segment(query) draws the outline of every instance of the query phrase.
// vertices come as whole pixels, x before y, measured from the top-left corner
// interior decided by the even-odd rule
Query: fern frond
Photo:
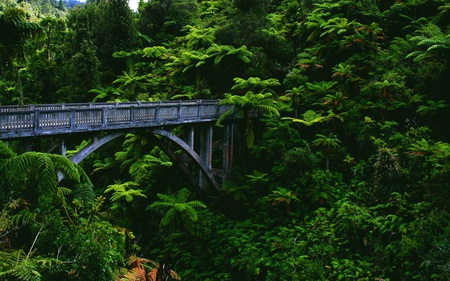
[[[423,51],[414,51],[405,56],[405,58],[408,58],[406,59],[416,57],[419,55],[423,53]]]
[[[140,186],[137,183],[129,181],[129,182],[122,183],[118,183],[108,186],[104,193],[107,193],[113,191],[113,195],[110,197],[111,202],[115,202],[123,198],[128,202],[132,201],[134,197],[142,197],[147,198],[145,197],[147,196],[142,193],[143,190],[137,189],[132,189],[132,187],[136,187]]]
[[[60,187],[58,188],[62,195],[65,196],[66,196],[72,193],[72,190],[68,188],[64,187]]]
[[[146,280],[146,274],[145,270],[140,267],[135,267],[131,269],[124,275],[124,278],[126,278],[126,280],[133,281],[137,281]]]
[[[77,170],[79,175],[80,175],[79,182],[84,182],[90,184],[92,187],[93,185],[89,177],[82,167],[79,165],[75,165],[75,166]]]
[[[148,259],[140,257],[135,255],[130,255],[127,260],[127,264],[130,266],[136,263],[140,263],[138,264],[145,263],[154,262]]]
[[[176,209],[174,208],[172,208],[168,210],[163,217],[160,223],[160,226],[164,226],[169,224],[175,217],[177,213]]]
[[[155,209],[162,209],[169,208],[173,206],[173,203],[166,202],[162,202],[156,201],[158,202],[154,202],[148,206],[147,206],[146,210]]]
[[[28,224],[31,220],[35,220],[36,216],[36,213],[31,212],[25,209],[23,209],[18,213],[14,215],[11,217],[11,221],[13,224],[18,226]]]
[[[428,46],[436,44],[436,41],[429,38],[424,38],[419,42],[418,41],[417,46]]]
[[[188,217],[190,221],[194,222],[198,220],[198,215],[197,211],[193,208],[189,206],[187,206],[182,213],[183,218],[184,217]]]
[[[4,257],[8,264],[2,264],[2,270],[0,273],[1,280],[23,280],[40,281],[42,277],[37,269],[38,265],[34,259],[27,259],[27,256],[23,250],[19,250],[11,253],[0,252],[0,262]],[[6,270],[4,269],[6,265]]]
[[[39,170],[37,176],[37,183],[38,189],[41,193],[45,195],[49,195],[56,194],[57,190],[57,174],[55,173],[55,169],[53,163],[49,157],[37,157],[37,166]]]
[[[173,206],[177,211],[181,212],[186,211],[184,210],[188,209],[188,205],[187,205],[183,203],[177,203]]]
[[[264,113],[268,113],[270,115],[275,114],[273,115],[280,116],[280,114],[278,110],[272,105],[266,105],[265,104],[257,106],[258,109]]]
[[[441,49],[441,48],[443,49],[448,47],[444,44],[435,44],[431,46],[427,49],[427,51],[431,51],[437,49]]]
[[[18,156],[11,160],[9,164],[10,169],[11,169],[8,174],[10,179],[16,182],[20,179],[28,178],[27,176],[29,168],[34,167],[36,166],[34,162],[35,160],[35,152],[28,152]]]
[[[92,184],[91,184],[87,182],[83,182],[74,186],[72,193],[73,195],[73,200],[76,200],[81,203],[83,207],[90,207],[95,201],[95,192],[94,192]]]
[[[17,278],[17,280],[32,281],[41,281],[42,276],[37,270],[37,265],[36,265],[29,261],[24,261],[13,269],[8,270],[4,272],[0,272],[0,276],[9,276]]]
[[[192,207],[197,208],[205,208],[207,207],[206,204],[201,201],[197,200],[194,200],[187,203],[187,204]]]
[[[190,191],[186,188],[182,188],[179,192],[177,196],[177,201],[179,202],[183,202],[183,203],[187,201],[187,200],[190,195]]]
[[[54,154],[50,154],[47,156],[49,156],[53,163],[55,171],[63,173],[64,177],[65,178],[71,180],[80,181],[80,175],[79,170],[80,169],[76,168],[76,164],[69,160],[68,158],[61,155]]]
[[[157,196],[159,200],[169,202],[169,203],[172,202],[176,202],[176,198],[172,195],[170,195],[158,193]]]
[[[420,54],[415,58],[414,59],[413,61],[416,62],[418,62],[425,59],[433,57],[432,56],[432,54],[431,53],[423,52]]]
[[[228,117],[232,115],[235,111],[235,109],[230,109],[228,110],[221,115],[218,119],[216,123],[217,124],[215,125],[220,127],[224,125],[220,124]]]
[[[19,255],[15,254],[17,253],[13,252],[0,251],[0,263],[2,267],[3,270],[9,268],[13,268],[16,263],[17,259],[17,256],[21,257],[20,256],[20,253]],[[24,250],[19,250],[22,251],[23,255],[24,256],[26,255],[23,251]]]

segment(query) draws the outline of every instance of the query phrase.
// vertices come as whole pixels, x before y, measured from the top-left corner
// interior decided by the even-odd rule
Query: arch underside
[[[171,149],[169,141],[179,146],[190,158],[194,163],[198,165],[202,173],[208,181],[210,185],[216,189],[220,188],[212,172],[211,168],[208,167],[197,152],[184,141],[172,133],[161,129],[155,129],[150,131],[153,142],[176,163],[180,166],[179,167],[187,177],[190,182],[199,194],[203,194],[203,188],[194,178],[191,172],[183,161],[181,161],[179,156]],[[125,134],[125,132],[121,131],[119,132],[115,132],[109,133],[99,138],[94,138],[94,141],[69,158],[71,161],[77,164],[79,163],[90,154],[105,144]]]

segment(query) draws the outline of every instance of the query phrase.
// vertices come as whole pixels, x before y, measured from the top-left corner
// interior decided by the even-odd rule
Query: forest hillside
[[[172,160],[144,133],[132,132],[107,144],[77,165],[55,152],[61,139],[49,138],[0,142],[0,280],[202,280],[308,280],[450,280],[450,127],[450,90],[450,5],[448,0],[161,0],[141,1],[137,11],[130,10],[127,0],[89,0],[83,5],[68,6],[66,1],[40,0],[0,0],[0,106],[51,103],[187,100],[196,99],[220,99],[222,103],[234,105],[239,118],[235,125],[236,140],[232,179],[205,196],[197,194]],[[92,142],[88,136],[70,136],[68,157]],[[183,129],[173,128],[174,134],[182,135]],[[64,173],[64,181],[58,182],[58,173]]]

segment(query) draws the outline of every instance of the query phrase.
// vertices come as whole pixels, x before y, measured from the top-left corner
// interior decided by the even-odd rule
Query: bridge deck
[[[0,106],[0,139],[4,140],[49,135],[67,134],[94,131],[101,131],[131,128],[159,127],[167,125],[176,125],[214,121],[218,119],[221,115],[233,106],[219,105],[219,100],[195,100],[190,101],[146,102],[104,103],[69,104],[29,105],[23,107],[17,106]]]

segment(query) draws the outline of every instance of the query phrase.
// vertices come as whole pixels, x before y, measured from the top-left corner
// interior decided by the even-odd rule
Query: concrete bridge
[[[226,181],[230,175],[233,155],[233,123],[231,118],[226,121],[220,132],[214,124],[223,113],[234,108],[232,106],[219,104],[219,100],[195,100],[191,101],[144,102],[105,103],[65,104],[30,105],[24,106],[0,106],[0,140],[7,141],[21,139],[41,138],[48,136],[60,138],[61,153],[66,156],[66,140],[75,134],[79,135],[83,134],[91,137],[90,143],[69,159],[75,163],[79,163],[88,155],[110,141],[131,132],[143,133],[149,136],[180,168],[186,175],[191,184],[201,193],[208,187],[219,188],[221,182]],[[213,149],[220,150],[222,159],[219,167],[212,167]],[[188,164],[193,162],[199,171],[194,176]],[[174,133],[174,128],[181,128],[180,133]],[[180,155],[175,152],[180,150],[184,152]]]

